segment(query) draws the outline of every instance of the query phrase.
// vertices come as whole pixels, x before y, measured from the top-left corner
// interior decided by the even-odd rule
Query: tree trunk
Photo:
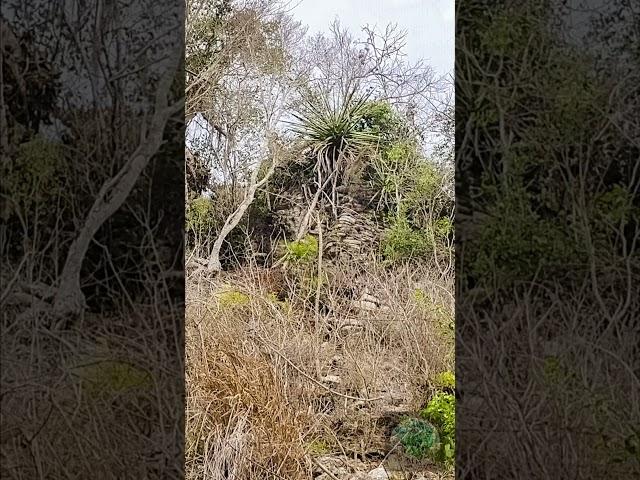
[[[257,181],[258,172],[259,168],[256,168],[252,174],[248,189],[244,199],[234,212],[227,218],[220,232],[213,245],[212,250],[209,256],[207,267],[208,271],[221,271],[220,252],[223,244],[229,234],[238,224],[251,204],[253,203],[257,189],[266,183],[274,172],[277,162],[275,156],[268,171],[260,181]]]
[[[310,220],[313,213],[315,209],[319,199],[324,192],[324,190],[329,183],[335,175],[335,170],[329,176],[321,185],[321,178],[318,174],[318,188],[310,204],[297,229],[295,237],[295,241],[299,241],[305,236],[309,229]]]
[[[83,262],[92,239],[101,226],[120,208],[127,198],[145,167],[153,156],[160,148],[166,123],[170,117],[182,108],[182,100],[168,106],[167,98],[176,72],[171,70],[160,80],[156,97],[155,111],[146,132],[139,145],[129,160],[116,175],[103,185],[87,216],[83,226],[75,239],[70,246],[60,278],[56,296],[54,300],[53,310],[55,315],[59,316],[71,313],[78,313],[86,306],[85,299],[80,287],[80,275]]]

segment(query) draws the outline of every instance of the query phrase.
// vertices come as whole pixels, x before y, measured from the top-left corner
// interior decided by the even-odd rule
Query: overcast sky
[[[406,52],[411,60],[425,59],[438,73],[444,74],[452,71],[454,64],[454,24],[455,0],[291,0],[291,5],[300,4],[290,12],[294,17],[309,27],[309,34],[327,30],[330,23],[337,17],[342,25],[356,34],[366,24],[379,26],[383,28],[389,23],[397,23],[399,28],[407,32],[407,41]]]

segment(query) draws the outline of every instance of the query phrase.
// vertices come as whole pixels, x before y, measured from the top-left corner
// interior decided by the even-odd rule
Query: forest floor
[[[356,274],[354,265],[332,269],[331,280],[320,286],[320,294],[310,277],[277,269],[246,268],[208,278],[188,279],[186,328],[187,422],[187,478],[264,478],[340,480],[453,478],[451,471],[423,460],[417,461],[408,456],[392,434],[400,419],[418,414],[430,394],[429,379],[442,372],[453,369],[453,277],[435,276],[427,267],[387,269],[376,265]]]

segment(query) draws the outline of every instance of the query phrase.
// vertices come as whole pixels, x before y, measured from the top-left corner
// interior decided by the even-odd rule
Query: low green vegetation
[[[425,408],[420,411],[419,418],[407,418],[401,421],[393,432],[403,446],[406,453],[410,456],[420,459],[427,458],[448,468],[452,468],[455,460],[455,408],[456,402],[455,395],[450,391],[455,391],[455,374],[449,370],[437,374],[433,382],[434,386],[439,389],[426,404]]]
[[[454,395],[450,393],[437,392],[428,403],[425,409],[421,412],[421,416],[433,424],[436,428],[439,434],[440,441],[438,447],[435,451],[433,457],[436,461],[449,466],[453,466],[455,459],[455,407],[456,401]]]
[[[428,457],[431,458],[435,456],[439,448],[440,440],[437,429],[431,424],[424,420],[410,417],[405,419],[394,429],[393,433],[399,440],[403,447],[405,452],[410,456],[420,459]]]
[[[207,231],[212,227],[214,222],[213,211],[213,204],[210,198],[206,197],[198,197],[188,204],[186,214],[186,223],[187,229],[196,232],[202,232]]]
[[[412,228],[410,224],[404,219],[398,219],[389,227],[385,231],[381,244],[382,255],[388,262],[395,262],[423,257],[433,250],[433,243],[427,234],[423,231]]]
[[[37,204],[41,214],[51,206],[45,202],[54,199],[64,191],[64,185],[59,179],[64,176],[65,164],[64,152],[61,145],[49,141],[37,135],[27,142],[21,144],[18,148],[15,160],[3,166],[2,173],[2,182],[5,193],[14,201],[6,203],[9,209],[14,205],[23,210],[20,214],[24,215],[26,211],[31,215]]]
[[[324,455],[330,454],[332,451],[331,445],[325,440],[320,438],[314,440],[308,445],[307,449],[310,454],[319,456]]]
[[[150,388],[152,384],[151,376],[147,371],[126,362],[118,361],[100,361],[88,365],[74,369],[74,373],[78,375],[83,381],[84,391],[92,398],[97,398],[104,395],[114,395],[141,388]]]
[[[298,263],[308,263],[314,261],[318,255],[318,241],[313,235],[307,235],[301,240],[292,242],[285,244],[286,252],[285,254],[288,260],[292,260]]]
[[[244,306],[250,303],[250,297],[244,293],[235,290],[231,290],[220,293],[218,297],[218,301],[221,308],[231,308]]]
[[[444,389],[455,389],[456,382],[455,381],[455,374],[450,371],[442,372],[435,377],[434,383],[436,387]]]

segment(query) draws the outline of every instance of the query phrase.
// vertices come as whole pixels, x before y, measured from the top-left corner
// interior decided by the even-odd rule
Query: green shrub
[[[150,388],[152,383],[150,374],[144,370],[122,361],[102,361],[74,369],[74,372],[84,380],[84,388],[88,395],[94,398],[104,395],[108,395],[119,394],[137,388]]]
[[[388,213],[394,212],[397,216],[405,212],[413,205],[415,196],[422,197],[422,192],[416,192],[419,181],[419,173],[422,167],[416,143],[407,139],[400,139],[383,146],[379,154],[372,158],[369,168],[369,179],[376,192],[378,199],[378,208],[382,207]]]
[[[440,441],[438,433],[435,427],[425,420],[414,418],[406,418],[394,429],[393,433],[404,447],[406,453],[411,456],[420,459],[427,457],[432,457],[438,451]]]
[[[436,387],[442,388],[455,389],[455,374],[450,371],[446,371],[439,374],[435,377],[434,383]]]
[[[448,218],[440,218],[434,222],[433,228],[434,236],[438,239],[443,239],[449,236],[453,231],[453,222]]]
[[[186,218],[187,228],[194,231],[201,232],[208,230],[212,227],[214,222],[213,209],[213,204],[211,199],[207,197],[198,197],[191,202],[188,206],[186,214]]]
[[[614,225],[628,223],[631,218],[636,217],[640,214],[640,210],[633,205],[633,196],[628,189],[618,185],[614,185],[612,189],[598,196],[595,203],[595,214],[598,219],[602,219]]]
[[[330,444],[325,440],[321,438],[313,440],[307,447],[309,453],[315,456],[326,455],[332,453],[332,448]]]
[[[64,183],[59,180],[64,177],[65,167],[64,162],[65,158],[63,148],[60,144],[53,143],[37,135],[31,140],[20,145],[15,158],[12,162],[6,164],[2,170],[2,185],[9,197],[28,211],[37,203],[41,203],[45,207],[56,202],[46,202],[60,194],[64,194]]]
[[[532,272],[537,272],[542,267],[559,267],[571,263],[576,263],[579,259],[576,255],[575,244],[565,228],[559,228],[554,220],[545,218],[534,211],[534,202],[525,190],[517,186],[503,195],[490,209],[487,216],[478,223],[478,232],[469,243],[467,255],[470,259],[470,272],[479,287],[488,288],[498,284],[504,288],[510,288],[516,280],[529,280]]]
[[[305,263],[315,260],[317,258],[319,250],[317,239],[311,235],[307,235],[306,237],[298,241],[296,241],[286,244],[286,255],[288,259],[296,261],[296,262]]]
[[[390,262],[394,262],[422,257],[432,251],[433,243],[429,235],[422,231],[415,229],[404,219],[398,219],[384,233],[381,244],[381,248],[383,257]]]
[[[452,341],[455,330],[455,319],[451,312],[445,305],[434,302],[422,289],[414,289],[413,296],[417,305],[424,313],[429,315],[434,321],[435,326],[437,327],[440,334],[447,340]]]
[[[272,306],[283,312],[290,312],[292,308],[291,302],[286,297],[284,300],[280,300],[277,294],[273,292],[269,292],[264,298],[267,303]]]
[[[428,403],[425,409],[421,412],[421,416],[436,426],[440,439],[439,447],[434,453],[433,459],[448,466],[452,466],[454,462],[455,458],[455,396],[451,394],[442,392],[437,392]]]
[[[384,101],[372,101],[366,103],[362,113],[362,118],[360,124],[361,130],[372,132],[380,135],[383,142],[387,143],[399,135],[399,131],[402,124],[399,118],[390,104]]]
[[[544,369],[543,367],[544,377],[545,381],[549,384],[559,384],[564,376],[563,367],[558,357],[554,356],[550,356],[544,359]]]
[[[421,161],[415,165],[413,176],[413,180],[409,194],[409,201],[413,204],[419,204],[433,199],[440,193],[443,180],[442,174],[435,165],[426,161]]]
[[[219,305],[223,308],[230,308],[247,305],[250,301],[250,297],[242,292],[231,290],[219,294],[218,299]]]

